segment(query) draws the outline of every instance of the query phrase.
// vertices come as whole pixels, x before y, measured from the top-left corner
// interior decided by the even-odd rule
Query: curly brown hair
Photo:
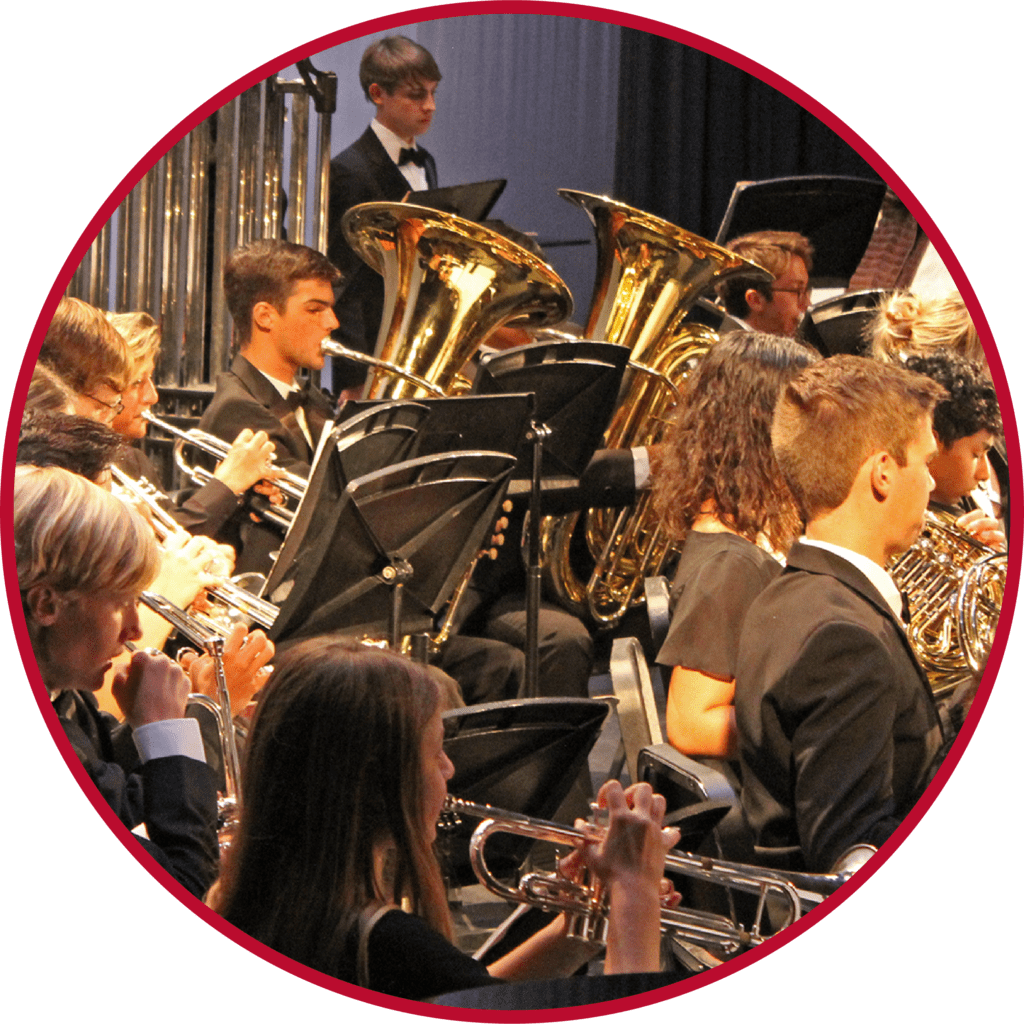
[[[784,551],[802,528],[797,509],[772,453],[771,426],[776,399],[782,387],[819,358],[813,351],[790,339],[757,332],[734,332],[715,344],[688,380],[677,412],[654,458],[653,502],[670,534],[681,540],[710,501],[717,517],[751,542],[763,533],[777,550]]]

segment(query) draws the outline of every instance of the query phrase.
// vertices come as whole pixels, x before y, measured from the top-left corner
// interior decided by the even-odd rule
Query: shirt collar
[[[398,164],[402,148],[418,149],[415,139],[411,144],[408,144],[380,122],[374,119],[370,126],[385,149],[393,163]]]
[[[869,558],[855,551],[825,541],[809,539],[805,536],[799,539],[802,544],[816,547],[826,550],[844,559],[861,572],[878,591],[892,611],[897,620],[902,622],[903,601],[900,591],[888,573],[880,566]]]

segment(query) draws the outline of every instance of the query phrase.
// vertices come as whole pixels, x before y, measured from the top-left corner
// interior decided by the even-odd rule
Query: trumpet
[[[213,631],[161,596],[150,592],[143,592],[140,597],[141,602],[166,620],[184,637],[201,648],[213,659],[217,684],[217,699],[213,700],[202,694],[191,694],[188,701],[204,706],[215,715],[224,763],[225,789],[218,801],[219,836],[222,849],[230,843],[230,836],[241,802],[240,775],[240,761],[233,723],[230,697],[223,665],[224,639]]]
[[[243,584],[255,580],[262,582],[262,577],[255,573],[233,578],[221,577],[206,593],[225,610],[215,612],[210,608],[194,611],[192,617],[224,638],[238,620],[268,629],[272,626],[279,611],[278,606],[248,591]],[[145,506],[151,512],[151,523],[158,540],[162,543],[172,536],[189,535],[159,502],[164,495],[145,478],[133,479],[116,466],[111,465],[111,472],[117,488],[126,497]]]
[[[790,925],[833,893],[868,861],[877,848],[863,843],[848,849],[830,873],[820,874],[774,870],[681,852],[666,855],[665,871],[759,897],[753,923],[747,927],[723,915],[689,908],[662,908],[661,930],[687,942],[713,946],[729,957],[760,943],[767,937],[761,928],[770,902],[774,918],[778,906],[781,916],[772,922],[772,932]],[[507,900],[569,915],[569,933],[592,942],[605,942],[607,935],[607,900],[600,890],[549,872],[525,872],[514,885],[498,879],[486,865],[486,842],[500,832],[560,845],[578,845],[585,835],[574,828],[450,797],[446,798],[445,813],[452,820],[464,815],[483,819],[470,839],[470,862],[481,884],[495,895]]]
[[[176,438],[173,450],[175,462],[182,473],[198,486],[204,486],[214,478],[213,473],[204,467],[188,463],[184,456],[184,446],[188,443],[219,462],[226,457],[232,446],[220,438],[195,428],[182,429],[146,410],[141,415],[146,422]],[[307,482],[301,475],[283,470],[272,482],[285,496],[298,503],[305,493]],[[290,509],[272,507],[260,509],[259,515],[285,530],[291,524],[294,514]]]

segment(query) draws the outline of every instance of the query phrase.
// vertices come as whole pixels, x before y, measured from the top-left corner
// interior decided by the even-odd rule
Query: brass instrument
[[[956,525],[956,514],[930,509],[926,512],[925,526],[917,542],[892,564],[890,572],[898,587],[907,594],[911,610],[911,621],[907,629],[908,637],[931,682],[933,691],[940,696],[948,693],[967,680],[980,677],[992,645],[1001,607],[1006,575],[1007,558],[1005,554],[993,550]]]
[[[279,610],[273,603],[257,596],[246,586],[261,586],[264,580],[259,574],[252,573],[230,578],[223,576],[206,592],[213,603],[213,607],[192,609],[192,615],[195,620],[225,638],[237,622],[269,629],[273,624]],[[190,536],[159,502],[166,496],[145,478],[133,479],[116,466],[111,465],[111,471],[116,488],[131,501],[144,505],[151,513],[150,521],[158,540],[162,543],[172,536]]]
[[[699,945],[711,945],[728,957],[763,941],[762,922],[769,902],[781,908],[781,917],[773,922],[772,931],[787,927],[838,889],[876,852],[874,847],[864,844],[852,847],[828,874],[781,871],[724,861],[682,852],[668,853],[664,867],[667,874],[677,874],[759,897],[754,923],[747,928],[722,915],[689,908],[662,908],[662,930]],[[497,879],[486,864],[486,843],[494,834],[507,833],[565,846],[576,846],[584,834],[570,827],[449,797],[444,807],[447,814],[484,818],[470,840],[470,861],[479,880],[490,892],[513,902],[524,903],[554,912],[568,913],[570,933],[590,941],[603,942],[607,933],[607,902],[599,888],[577,883],[553,873],[525,872],[514,885]]]
[[[384,280],[384,313],[374,357],[366,357],[329,340],[322,345],[326,353],[373,365],[363,397],[374,399],[454,395],[462,386],[458,374],[490,334],[507,323],[545,327],[566,320],[572,311],[572,299],[566,286],[546,262],[492,230],[453,215],[406,203],[380,202],[357,205],[344,214],[343,228],[350,245]]]
[[[204,467],[188,463],[184,456],[184,446],[188,443],[219,462],[226,457],[232,446],[220,438],[195,428],[184,430],[146,410],[141,414],[145,421],[176,438],[173,450],[175,462],[182,473],[198,486],[204,486],[214,478],[213,473]],[[297,502],[301,500],[307,482],[303,476],[283,470],[272,482],[285,496]],[[270,506],[259,510],[259,514],[270,522],[286,530],[294,517],[294,513],[290,508]]]
[[[240,762],[233,722],[230,697],[223,665],[223,638],[161,596],[143,591],[140,601],[167,621],[184,637],[204,650],[214,660],[218,699],[214,701],[202,694],[190,694],[189,701],[200,704],[215,714],[224,763],[225,789],[218,800],[219,835],[222,849],[230,843],[230,835],[241,804],[240,773]]]
[[[654,216],[602,196],[560,188],[560,196],[584,208],[594,225],[598,247],[595,289],[585,337],[627,346],[632,353],[617,411],[603,439],[606,449],[656,445],[678,401],[678,386],[718,337],[708,327],[683,320],[694,301],[713,283],[739,273],[755,278],[772,279],[762,268],[713,243]],[[642,579],[661,573],[667,557],[676,547],[664,535],[644,493],[632,508],[617,510],[600,509],[547,519],[542,526],[542,555],[548,572],[547,583],[557,599],[577,614],[605,627],[616,624],[630,607],[642,602]],[[580,578],[570,562],[570,544],[580,516],[584,518],[586,543],[595,564],[588,581]]]

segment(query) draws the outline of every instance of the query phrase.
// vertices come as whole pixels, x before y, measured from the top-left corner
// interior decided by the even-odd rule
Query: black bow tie
[[[398,164],[399,168],[408,163],[413,163],[421,168],[425,167],[426,161],[426,151],[420,148],[411,148],[405,147],[400,150]]]
[[[293,411],[300,407],[304,407],[307,404],[310,393],[310,386],[308,380],[304,385],[289,392],[285,398],[289,408]]]

